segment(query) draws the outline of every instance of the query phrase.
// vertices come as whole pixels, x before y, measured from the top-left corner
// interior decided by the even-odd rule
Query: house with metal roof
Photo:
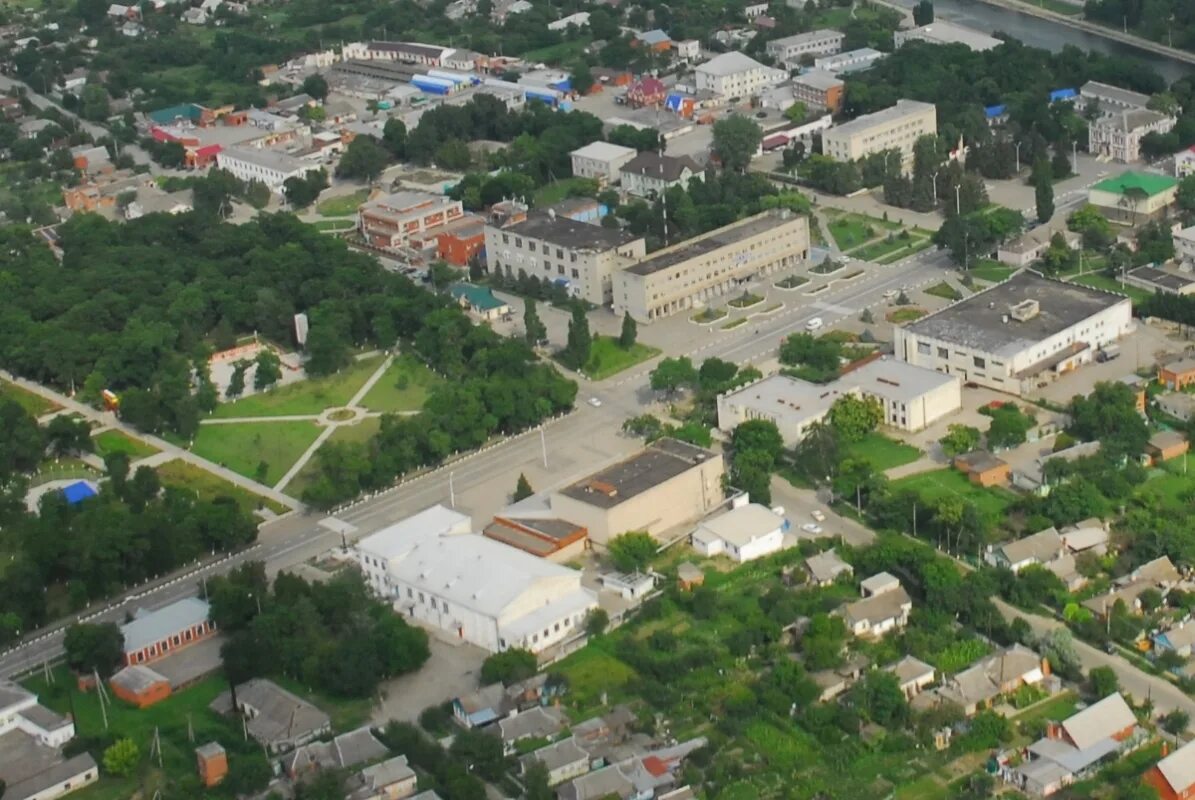
[[[1195,741],[1192,741],[1165,757],[1146,773],[1144,777],[1145,782],[1156,789],[1161,800],[1187,800],[1195,796]]]
[[[491,288],[480,286],[470,283],[459,283],[451,287],[450,293],[454,300],[472,316],[485,321],[492,321],[512,313],[509,304],[505,301],[495,296]]]
[[[780,550],[784,543],[784,533],[789,526],[788,521],[781,515],[762,505],[750,503],[702,522],[692,534],[691,541],[695,550],[707,556],[725,555],[740,564],[760,558]]]
[[[125,665],[145,664],[155,661],[190,645],[216,635],[216,625],[209,619],[210,605],[200,598],[188,597],[154,611],[138,609],[132,621],[120,626],[124,638],[123,657]]]
[[[236,706],[234,707],[231,692],[223,692],[213,700],[209,707],[216,713],[238,715],[245,719],[247,733],[272,754],[288,752],[331,732],[331,719],[325,712],[267,679],[255,678],[236,686]]]
[[[833,548],[805,559],[805,566],[812,583],[819,586],[827,586],[835,582],[840,575],[853,575],[853,567],[842,559]]]

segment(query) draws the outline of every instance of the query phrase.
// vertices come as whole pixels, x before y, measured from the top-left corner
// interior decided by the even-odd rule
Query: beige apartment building
[[[823,150],[825,155],[842,162],[852,161],[883,150],[896,149],[901,151],[906,166],[911,166],[915,142],[920,136],[937,133],[936,107],[932,104],[912,100],[900,99],[895,106],[870,114],[864,115],[844,124],[830,128],[823,135]]]
[[[373,247],[390,250],[398,249],[409,246],[410,240],[432,229],[441,227],[464,216],[462,203],[443,196],[411,191],[404,191],[382,196],[364,203],[358,209],[357,226],[363,238]]]
[[[613,309],[619,315],[626,313],[641,322],[648,322],[690,309],[711,298],[734,292],[741,283],[753,277],[793,267],[808,257],[810,242],[807,218],[784,210],[773,210],[764,212],[659,251],[614,274]]]
[[[517,277],[519,272],[566,287],[570,294],[597,305],[610,304],[612,299],[612,276],[626,264],[647,254],[645,239],[620,230],[575,220],[551,212],[533,212],[505,227],[487,225],[485,231],[485,251],[488,268],[492,271],[501,270],[510,277]]]

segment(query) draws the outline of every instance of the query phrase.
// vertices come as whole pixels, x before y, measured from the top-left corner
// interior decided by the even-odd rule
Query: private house
[[[589,772],[592,760],[590,754],[578,744],[574,737],[570,737],[538,749],[520,759],[522,770],[525,774],[528,768],[535,763],[542,763],[548,771],[548,782],[551,787],[574,779]]]
[[[987,451],[977,450],[956,456],[952,462],[954,467],[966,475],[971,483],[986,488],[999,485],[1005,485],[1009,482],[1011,474],[1011,465]]]
[[[1189,451],[1189,443],[1183,434],[1174,430],[1167,430],[1157,432],[1151,435],[1146,445],[1144,458],[1148,459],[1151,464],[1158,465],[1165,461],[1173,459],[1183,455]]]
[[[1016,238],[998,245],[997,250],[997,260],[1010,266],[1025,267],[1038,260],[1048,249],[1054,236],[1059,234],[1070,249],[1077,249],[1080,243],[1079,235],[1062,227],[1055,228],[1049,225],[1042,225]]]
[[[1195,416],[1195,396],[1184,392],[1168,392],[1155,396],[1154,401],[1159,410],[1177,419],[1185,422]]]
[[[1118,602],[1123,602],[1131,614],[1141,612],[1140,595],[1148,589],[1157,589],[1164,597],[1181,579],[1181,575],[1167,556],[1162,556],[1139,567],[1127,575],[1116,580],[1116,588],[1105,594],[1096,596],[1083,601],[1082,605],[1098,617],[1102,619],[1113,610]]]
[[[348,791],[348,800],[400,800],[411,797],[415,793],[417,785],[417,774],[410,768],[406,756],[399,755],[365,768],[349,778],[346,787]]]
[[[1165,757],[1145,774],[1144,780],[1157,791],[1160,800],[1188,800],[1195,797],[1195,741],[1192,741]]]
[[[843,618],[847,628],[853,635],[876,638],[882,636],[890,631],[903,628],[907,623],[912,607],[912,600],[897,578],[885,572],[864,580],[861,585],[863,599],[847,604],[834,612]]]
[[[739,507],[701,523],[691,536],[691,545],[699,552],[708,557],[724,555],[740,564],[763,557],[781,549],[788,524],[784,517],[761,505],[752,503]]]
[[[483,321],[492,322],[510,314],[511,310],[508,303],[495,296],[491,288],[480,286],[470,283],[460,283],[451,287],[450,293],[454,300],[473,317]]]
[[[234,714],[245,718],[247,733],[273,755],[285,753],[331,732],[331,720],[326,713],[267,679],[256,678],[236,686],[237,708],[233,706],[231,692],[223,692],[213,700],[209,707],[216,713],[228,715]]]
[[[657,52],[664,52],[668,50],[672,47],[672,41],[669,35],[662,30],[658,29],[653,29],[637,35],[633,41],[634,45]]]
[[[382,758],[389,752],[367,726],[335,736],[331,741],[316,741],[300,746],[287,756],[283,764],[285,773],[293,780],[301,779],[322,770],[335,769],[346,769]]]
[[[885,670],[893,673],[898,680],[902,691],[909,700],[918,695],[926,688],[934,683],[936,676],[936,671],[934,667],[911,656],[906,656],[899,661],[885,668]]]
[[[202,599],[192,597],[183,599],[152,612],[142,609],[135,612],[133,621],[120,626],[124,641],[124,662],[125,666],[150,663],[197,642],[215,636],[216,628],[209,618],[210,605]]]
[[[1195,385],[1195,358],[1184,358],[1158,368],[1158,382],[1173,391],[1183,391],[1187,386]]]
[[[132,665],[123,668],[111,676],[109,684],[114,695],[139,708],[145,708],[169,697],[172,690],[168,679],[148,667],[140,665]]]
[[[483,727],[511,715],[546,704],[562,690],[562,686],[548,683],[547,673],[541,673],[507,687],[500,683],[487,685],[470,694],[459,696],[453,699],[454,718],[458,724],[468,729]]]
[[[840,575],[853,575],[853,567],[841,559],[833,548],[805,559],[805,566],[811,582],[815,585],[824,587],[834,583]]]
[[[1109,539],[1109,533],[1106,524],[1098,518],[1089,518],[1063,528],[1059,532],[1060,537],[1070,553],[1074,555],[1090,551],[1102,556],[1106,552]]]
[[[1044,565],[1062,556],[1065,551],[1065,547],[1056,529],[1051,527],[1021,539],[992,547],[989,552],[989,562],[995,566],[1010,569],[1014,574],[1030,565]]]
[[[636,155],[621,166],[619,176],[623,188],[627,193],[641,197],[659,197],[668,189],[676,186],[687,187],[691,180],[703,180],[704,173],[700,166],[689,156],[676,157],[648,151]]]
[[[1165,631],[1155,634],[1153,638],[1153,647],[1156,653],[1171,651],[1184,658],[1190,658],[1195,650],[1195,623],[1189,621],[1175,626]]]
[[[960,706],[967,716],[972,716],[979,711],[992,706],[997,698],[1024,685],[1035,685],[1041,683],[1049,673],[1048,662],[1035,652],[1018,644],[981,659],[970,667],[945,680],[941,687],[918,697],[915,706],[920,708],[931,707],[942,701],[952,702]]]
[[[509,756],[515,754],[517,743],[529,739],[552,739],[569,725],[567,716],[557,708],[537,706],[520,713],[516,713],[499,720],[490,730],[495,731],[502,740],[505,754]]]

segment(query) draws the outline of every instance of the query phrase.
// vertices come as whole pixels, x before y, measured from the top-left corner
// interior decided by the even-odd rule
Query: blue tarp
[[[1078,96],[1078,92],[1073,88],[1065,88],[1052,91],[1049,96],[1049,102],[1072,100]]]
[[[990,119],[1001,116],[1006,113],[1006,105],[1002,104],[990,106],[984,108],[986,117]]]
[[[68,504],[74,505],[97,495],[96,491],[87,483],[83,481],[79,481],[64,488],[62,492]]]

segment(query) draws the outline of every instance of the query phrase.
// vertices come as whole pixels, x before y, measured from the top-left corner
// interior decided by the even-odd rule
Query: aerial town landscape
[[[1187,465],[1195,424],[1195,3],[1190,0],[342,0],[0,0],[0,800],[756,800],[1195,800],[1195,476]]]

